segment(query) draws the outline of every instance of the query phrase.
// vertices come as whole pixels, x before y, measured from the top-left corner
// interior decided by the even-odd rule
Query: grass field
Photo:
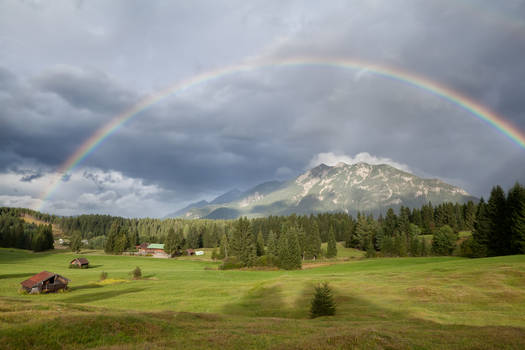
[[[356,252],[339,249],[343,259],[334,264],[297,271],[216,271],[218,263],[199,258],[164,259],[124,256],[109,256],[92,252],[87,256],[93,268],[85,270],[68,269],[67,264],[75,255],[66,252],[34,253],[12,249],[0,249],[0,348],[11,349],[39,348],[43,349],[84,348],[124,349],[191,348],[247,348],[342,349],[350,348],[373,349],[438,348],[525,349],[525,255],[471,260],[448,257],[363,259],[351,258]],[[71,279],[69,292],[44,295],[20,295],[19,282],[42,270],[54,271]],[[308,320],[308,311],[314,283],[327,280],[333,288],[338,306],[336,316]],[[130,280],[129,272],[137,266],[142,268],[144,280]],[[107,283],[98,283],[101,271],[108,272]]]

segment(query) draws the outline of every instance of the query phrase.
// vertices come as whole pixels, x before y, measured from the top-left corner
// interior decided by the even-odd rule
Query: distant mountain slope
[[[229,219],[245,215],[251,217],[273,215],[304,214],[341,211],[354,214],[358,211],[369,213],[385,212],[390,207],[396,209],[403,205],[412,208],[430,202],[437,204],[448,202],[464,203],[470,200],[478,200],[459,187],[447,184],[437,179],[424,179],[385,164],[379,165],[372,165],[365,163],[350,164],[340,163],[335,166],[320,165],[306,172],[295,179],[284,183],[278,182],[266,182],[240,194],[236,199],[229,202],[217,203],[191,208],[184,213],[185,218],[198,218]]]

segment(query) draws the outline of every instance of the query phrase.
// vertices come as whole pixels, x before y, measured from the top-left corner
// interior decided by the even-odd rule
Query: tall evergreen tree
[[[270,230],[268,237],[268,254],[277,257],[279,254],[276,236],[275,235],[273,231],[274,230]]]
[[[71,239],[70,247],[72,251],[76,253],[80,252],[82,244],[81,240],[82,240],[81,234],[80,231],[76,230],[73,235]]]
[[[263,231],[259,231],[257,236],[256,245],[256,252],[257,256],[261,256],[265,255],[265,249],[264,240],[262,232]]]
[[[329,231],[328,239],[327,252],[326,254],[327,258],[332,258],[337,256],[337,249],[334,231],[332,227],[331,227]]]
[[[474,230],[472,235],[473,243],[471,248],[473,257],[483,257],[487,256],[488,252],[489,241],[491,230],[491,224],[488,212],[488,208],[483,198],[481,198],[478,204],[474,222],[473,226]]]
[[[488,204],[488,216],[490,220],[490,233],[488,241],[488,254],[492,256],[497,255],[504,255],[508,254],[511,243],[510,234],[508,231],[506,223],[506,198],[503,190],[500,186],[496,186],[492,189]]]
[[[516,183],[509,191],[507,197],[507,218],[506,227],[510,234],[510,245],[508,253],[513,254],[518,254],[525,253],[525,188],[518,183]]]

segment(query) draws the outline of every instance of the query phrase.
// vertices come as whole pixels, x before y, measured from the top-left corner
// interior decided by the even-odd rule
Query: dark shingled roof
[[[77,261],[82,265],[87,264],[89,264],[89,260],[88,262],[87,258],[75,258],[77,259],[73,259],[70,263],[74,263],[72,262]]]
[[[22,286],[23,286],[30,289],[31,288],[37,284],[46,280],[54,276],[55,276],[55,274],[47,271],[43,271],[41,272],[22,282],[21,281]]]

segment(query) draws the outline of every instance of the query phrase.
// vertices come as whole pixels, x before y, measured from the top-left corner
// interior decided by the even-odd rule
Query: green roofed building
[[[156,250],[162,250],[163,252],[164,248],[164,244],[160,244],[152,243],[147,246],[147,249]]]

